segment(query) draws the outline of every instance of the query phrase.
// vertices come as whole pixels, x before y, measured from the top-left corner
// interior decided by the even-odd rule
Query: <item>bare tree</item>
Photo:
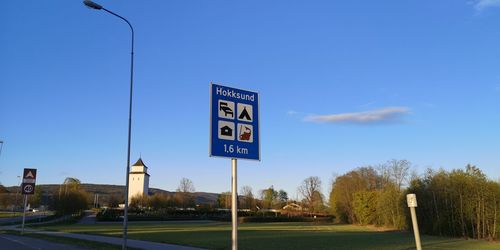
[[[182,178],[180,182],[179,186],[176,191],[176,195],[179,201],[181,206],[184,208],[189,206],[194,205],[194,197],[192,193],[196,191],[195,190],[193,183],[190,179],[186,178]]]
[[[252,189],[250,186],[243,186],[240,191],[240,192],[243,197],[243,202],[242,207],[248,208],[249,209],[253,209],[255,206],[255,200]]]
[[[309,208],[310,209],[314,211],[314,210],[317,206],[319,197],[321,197],[322,196],[317,194],[321,194],[321,181],[319,177],[315,176],[311,176],[311,177],[306,178],[298,188],[298,192],[303,196],[306,204]]]
[[[186,178],[182,178],[178,187],[176,191],[178,192],[189,193],[195,192],[194,184],[193,183],[190,179]]]
[[[406,183],[408,180],[411,164],[409,161],[405,160],[398,160],[394,159],[387,162],[388,167],[390,172],[390,176],[400,191],[404,183]]]

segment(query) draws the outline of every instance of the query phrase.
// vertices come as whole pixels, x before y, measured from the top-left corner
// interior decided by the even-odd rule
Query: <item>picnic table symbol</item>
[[[240,132],[239,137],[240,141],[250,141],[251,134],[252,132],[251,128],[250,128],[247,126],[240,125],[240,129],[239,130]],[[243,129],[244,126],[244,131]]]

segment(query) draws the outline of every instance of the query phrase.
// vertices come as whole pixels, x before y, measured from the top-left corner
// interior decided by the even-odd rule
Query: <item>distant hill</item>
[[[116,196],[124,200],[125,187],[120,185],[116,185],[94,184],[84,183],[80,185],[81,189],[82,189],[90,194],[93,200],[95,194],[99,194],[99,200],[102,202],[107,203],[107,202],[111,196]],[[219,194],[215,193],[199,192],[194,192],[196,204],[216,204],[218,199]],[[37,185],[37,188],[42,188],[42,196],[48,196],[58,193],[61,185],[57,184],[44,184],[42,185]],[[172,192],[161,189],[155,188],[149,188],[149,194],[152,195],[156,193],[164,193],[170,195],[175,195],[176,192]],[[7,187],[6,188],[7,191],[14,194],[20,191],[19,187],[15,186]]]

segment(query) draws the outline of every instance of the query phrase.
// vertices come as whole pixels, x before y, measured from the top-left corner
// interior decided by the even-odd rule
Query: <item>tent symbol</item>
[[[250,121],[252,120],[245,106],[243,109],[243,110],[239,116],[238,119],[242,120],[246,120]]]

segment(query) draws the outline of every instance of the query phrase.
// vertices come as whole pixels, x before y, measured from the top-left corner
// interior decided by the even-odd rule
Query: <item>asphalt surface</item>
[[[50,242],[49,241],[33,238],[14,235],[4,234],[0,234],[0,249],[11,250],[88,250],[88,248],[81,248],[63,244]]]

